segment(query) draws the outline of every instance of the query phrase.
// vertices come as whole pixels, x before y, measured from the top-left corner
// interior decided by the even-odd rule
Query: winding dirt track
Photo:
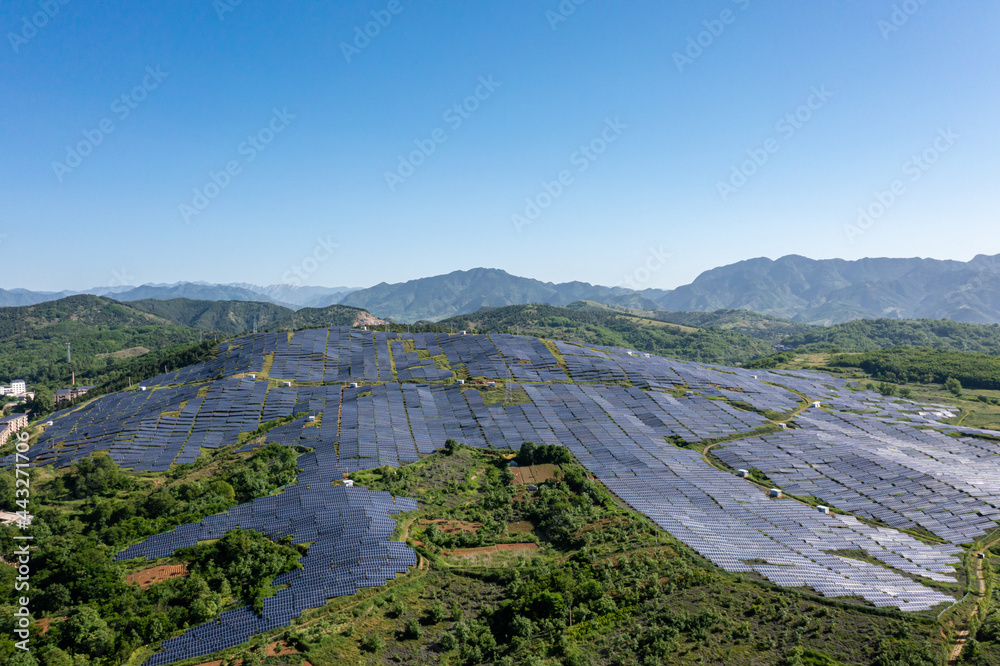
[[[968,640],[969,636],[969,629],[965,628],[957,633],[956,638],[956,642],[949,659],[949,666],[957,665],[962,651]],[[974,557],[975,567],[975,574],[978,586],[978,594],[981,598],[985,596],[986,588],[982,565],[984,560],[981,560],[977,557],[980,551],[970,553],[970,557]],[[975,618],[979,611],[979,605],[978,603],[968,618],[969,623]]]

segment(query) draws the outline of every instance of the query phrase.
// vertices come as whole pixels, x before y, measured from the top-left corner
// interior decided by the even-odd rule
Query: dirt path
[[[957,665],[962,652],[969,638],[969,629],[965,628],[957,633],[955,646],[952,651],[948,662],[949,666],[953,666]],[[974,557],[975,567],[974,573],[977,581],[978,594],[981,598],[980,603],[985,596],[986,590],[985,580],[982,567],[984,560],[978,559],[978,555],[980,551],[970,552],[970,557]],[[971,622],[978,614],[980,608],[978,603],[969,616],[967,624]]]

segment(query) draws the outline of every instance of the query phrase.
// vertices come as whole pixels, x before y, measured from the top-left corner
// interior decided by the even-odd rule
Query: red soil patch
[[[555,471],[558,467],[553,464],[543,464],[512,468],[511,469],[515,477],[514,483],[520,485],[543,483],[555,477]]]
[[[450,534],[469,533],[475,533],[482,527],[482,523],[478,522],[469,522],[439,519],[430,520],[428,519],[422,519],[417,524],[428,526],[432,524],[436,525],[438,530],[444,533]]]
[[[451,551],[446,551],[444,555],[461,557],[464,556],[473,556],[493,554],[503,551],[538,550],[538,545],[534,543],[518,543],[514,544],[499,544],[494,546],[488,547],[458,549]]]
[[[267,656],[271,657],[284,656],[298,653],[298,651],[284,643],[283,641],[275,641],[267,646],[266,651]]]
[[[37,621],[40,633],[43,635],[47,633],[51,625],[55,621],[65,621],[68,617],[57,617],[53,618],[42,618]]]
[[[185,577],[188,573],[187,567],[183,563],[178,565],[163,565],[140,571],[130,574],[126,577],[126,582],[133,584],[137,584],[143,589],[147,589],[153,584],[177,577]]]

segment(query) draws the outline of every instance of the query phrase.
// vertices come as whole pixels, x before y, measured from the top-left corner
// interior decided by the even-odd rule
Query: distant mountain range
[[[362,308],[378,316],[402,322],[412,322],[420,320],[437,321],[448,317],[475,312],[481,308],[534,303],[554,305],[564,305],[581,300],[591,300],[606,304],[631,305],[642,298],[628,289],[596,286],[580,282],[556,284],[511,275],[502,270],[478,268],[467,271],[456,271],[445,275],[419,279],[397,284],[384,283],[348,294],[340,303]]]
[[[638,292],[577,282],[556,284],[512,276],[496,269],[477,269],[397,284],[382,284],[348,294],[341,302],[366,309],[375,315],[399,321],[434,320],[475,312],[478,308],[533,303],[563,305],[582,300],[646,310],[691,311],[748,310],[801,323],[828,325],[859,319],[951,319],[958,322],[989,324],[1000,322],[1000,256],[979,256],[969,262],[912,259],[814,260],[792,255],[777,260],[755,259],[707,271],[690,284],[668,291],[650,289]]]
[[[918,319],[922,318],[945,319],[969,323],[1000,323],[1000,256],[978,256],[969,262],[914,259],[813,260],[794,255],[775,260],[763,258],[745,261],[705,272],[692,283],[667,292],[643,292],[667,311],[711,311],[721,309],[744,309],[805,323],[831,324],[866,318]]]
[[[263,286],[243,283],[221,285],[201,282],[180,282],[173,284],[150,284],[139,286],[100,287],[82,291],[38,292],[21,289],[0,290],[0,307],[13,307],[33,305],[57,300],[74,295],[87,295],[106,296],[122,302],[153,299],[168,300],[179,298],[210,301],[238,301],[270,303],[291,309],[308,308],[321,308],[336,304],[347,294],[357,289],[346,287],[327,287],[280,285]]]
[[[800,323],[828,325],[860,319],[950,319],[961,323],[1000,324],[1000,256],[981,255],[968,262],[914,258],[910,259],[815,260],[793,255],[774,260],[759,258],[709,270],[687,285],[671,290],[648,289],[640,291],[575,282],[557,284],[515,276],[498,269],[479,268],[392,284],[382,283],[366,289],[314,287],[283,285],[262,286],[242,283],[224,285],[190,282],[96,289],[86,292],[122,301],[188,299],[206,301],[263,302],[295,310],[340,304],[365,309],[375,316],[399,322],[434,321],[473,313],[482,308],[536,303],[563,306],[582,300],[646,311],[709,312],[720,310],[747,310]],[[0,306],[22,306],[60,299],[77,292],[33,292],[21,289],[0,290]],[[653,317],[670,321],[666,314]]]

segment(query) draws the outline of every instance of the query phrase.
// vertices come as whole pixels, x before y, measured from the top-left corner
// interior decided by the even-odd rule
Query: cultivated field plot
[[[955,583],[960,547],[996,528],[1000,514],[1000,446],[975,431],[936,423],[936,408],[888,399],[819,373],[731,369],[674,361],[625,349],[589,348],[556,341],[552,349],[540,340],[506,335],[393,334],[333,328],[242,337],[221,346],[216,359],[146,381],[143,389],[101,397],[79,408],[57,414],[31,450],[38,462],[64,466],[96,451],[107,451],[121,467],[150,472],[193,461],[205,450],[239,443],[248,451],[263,441],[307,447],[297,482],[276,495],[262,498],[126,548],[118,558],[159,558],[240,526],[311,545],[301,568],[274,581],[290,585],[265,601],[261,616],[246,606],[170,640],[147,663],[160,664],[237,645],[254,634],[284,626],[301,613],[361,587],[382,585],[417,562],[412,549],[390,540],[395,528],[394,514],[415,509],[416,501],[339,483],[346,472],[411,463],[452,438],[467,446],[519,449],[524,441],[563,446],[620,498],[724,570],[754,573],[782,586],[807,587],[830,597],[856,596],[876,606],[921,611],[956,601],[933,585]],[[761,487],[712,465],[699,446],[712,443],[711,454],[735,469],[759,469],[790,496],[816,498],[850,515],[825,514],[794,498],[771,499]],[[478,389],[458,383],[433,357],[465,368],[471,377],[498,381],[524,392],[529,400],[487,405]],[[791,430],[781,431],[761,413],[794,415]],[[900,530],[914,527],[941,538],[932,545]],[[245,435],[278,418],[286,421],[250,442]],[[864,551],[864,560],[841,556],[844,551]]]

